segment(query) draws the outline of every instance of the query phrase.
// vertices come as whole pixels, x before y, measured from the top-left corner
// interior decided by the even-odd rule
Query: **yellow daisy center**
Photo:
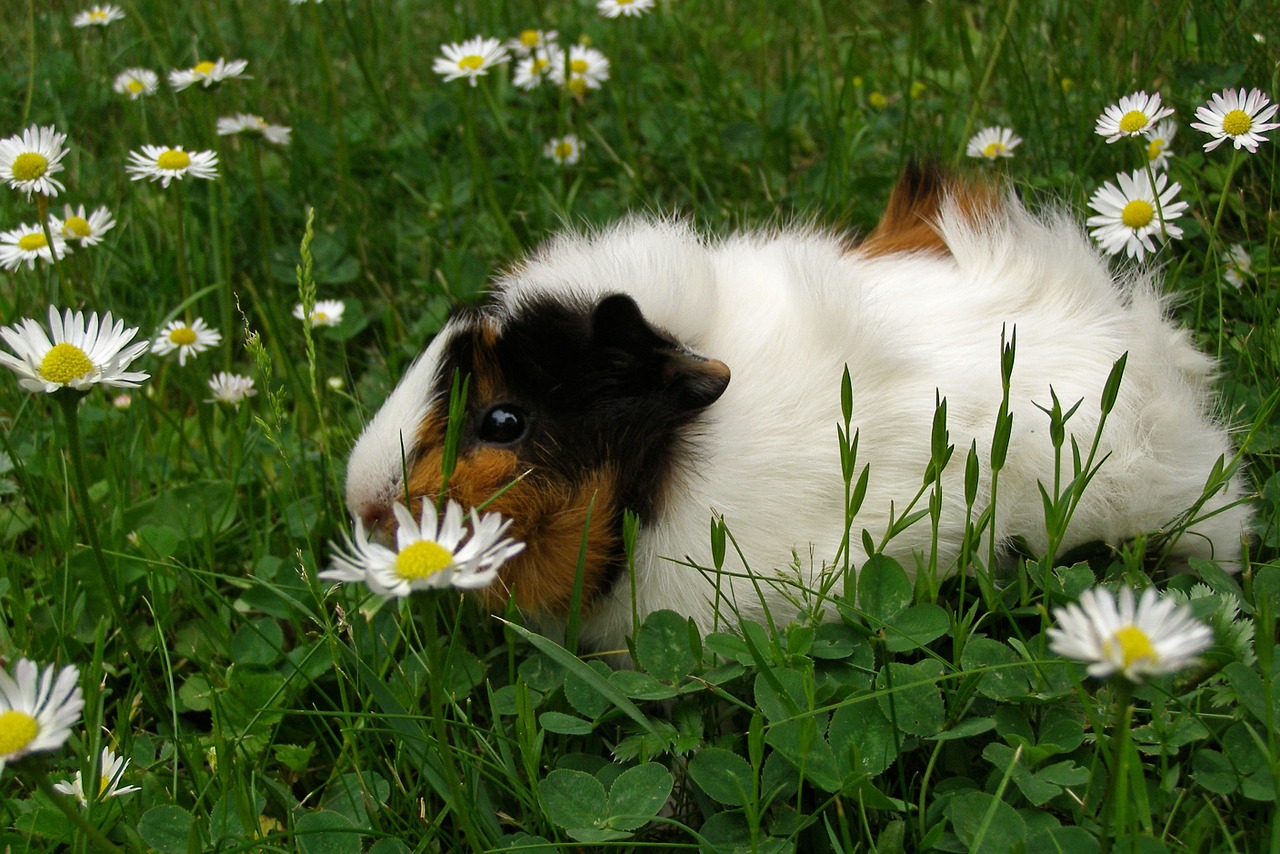
[[[1118,645],[1124,667],[1128,668],[1141,661],[1154,661],[1157,657],[1155,649],[1148,635],[1138,627],[1129,625],[1119,629],[1114,633],[1112,641]]]
[[[170,170],[186,170],[190,165],[191,161],[189,155],[183,151],[169,149],[163,152],[156,158],[156,166],[161,169]]]
[[[570,65],[570,69],[571,73],[580,75],[586,73],[589,66],[586,60],[580,58],[571,60]]]
[[[1222,126],[1225,133],[1232,136],[1238,136],[1247,133],[1250,129],[1252,125],[1252,119],[1247,112],[1237,109],[1229,112],[1223,117]]]
[[[24,235],[18,240],[17,244],[20,249],[30,252],[36,251],[48,247],[48,241],[44,234],[40,232],[35,232]]]
[[[531,48],[535,46],[539,43],[539,35],[536,30],[526,29],[520,33],[519,40],[524,46]]]
[[[1141,199],[1135,199],[1127,203],[1121,214],[1121,219],[1125,226],[1135,230],[1147,226],[1154,217],[1154,207],[1148,202]]]
[[[1157,138],[1150,141],[1147,151],[1148,157],[1150,161],[1154,161],[1160,158],[1166,145],[1165,140]]]
[[[982,151],[984,157],[991,159],[1001,156],[1005,153],[1006,147],[997,140],[986,145]]]
[[[549,65],[549,61],[545,58],[535,57],[532,66],[532,73],[536,75],[544,73],[547,69]]]
[[[66,219],[63,224],[62,231],[64,235],[70,238],[84,238],[92,235],[92,228],[85,218],[77,216],[71,216]]]
[[[100,777],[99,797],[106,792],[110,784],[110,778],[104,775]]]
[[[312,313],[311,320],[313,325],[323,325],[329,321],[329,317],[324,311],[316,311]]]
[[[464,70],[477,70],[483,66],[484,60],[483,56],[473,54],[461,58],[458,62],[459,67]]]
[[[44,175],[49,165],[47,159],[41,154],[34,152],[25,152],[14,158],[11,169],[14,179],[21,181],[29,181],[37,179]]]
[[[202,61],[195,65],[191,70],[195,73],[202,76],[207,76],[214,71],[216,67],[215,63],[210,61]]]
[[[1119,123],[1119,128],[1121,132],[1128,134],[1137,133],[1149,123],[1149,119],[1145,112],[1138,110],[1132,110],[1123,115]]]
[[[89,20],[96,22],[105,22],[108,17],[106,10],[95,8],[89,12]]]
[[[169,340],[174,344],[180,346],[187,346],[195,343],[197,339],[197,333],[189,327],[184,326],[175,329],[170,332],[168,336]]]
[[[567,84],[569,91],[576,96],[581,97],[585,96],[588,87],[584,78],[580,77],[571,77]]]
[[[39,375],[48,382],[64,385],[93,373],[95,368],[92,362],[84,351],[73,344],[62,342],[53,346],[41,361],[38,371]]]
[[[451,565],[453,561],[453,554],[438,543],[427,540],[420,540],[400,551],[396,558],[395,572],[400,578],[410,581],[427,578]]]
[[[622,6],[630,5],[634,0],[616,0],[616,5],[621,7]]]
[[[572,156],[574,151],[574,147],[572,143],[567,141],[561,141],[556,144],[554,151],[555,157],[560,160],[565,160]]]
[[[38,722],[31,716],[24,712],[16,710],[8,710],[0,714],[0,757],[11,755],[23,749],[34,740],[39,733],[40,729]]]
[[[135,78],[132,78],[127,82],[126,87],[131,94],[140,94],[145,88],[143,83]]]

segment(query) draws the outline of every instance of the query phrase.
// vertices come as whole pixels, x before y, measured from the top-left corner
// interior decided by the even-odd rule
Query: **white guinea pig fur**
[[[510,535],[527,543],[481,598],[497,610],[513,595],[518,606],[544,622],[566,619],[585,529],[590,520],[582,583],[581,638],[600,649],[622,649],[633,619],[663,608],[689,615],[704,632],[725,621],[725,600],[744,618],[788,619],[797,607],[778,573],[815,589],[844,537],[844,488],[837,442],[842,372],[851,372],[859,469],[869,464],[869,485],[853,528],[852,563],[862,563],[861,530],[877,541],[919,489],[928,463],[936,394],[946,399],[953,458],[942,474],[943,501],[937,534],[937,566],[953,572],[967,520],[964,496],[965,454],[975,441],[982,464],[976,513],[990,501],[990,450],[1001,400],[1001,341],[1017,330],[1009,406],[1013,421],[1006,465],[1000,473],[993,536],[1003,546],[1020,537],[1035,553],[1048,545],[1039,484],[1053,487],[1054,455],[1046,413],[1054,390],[1064,409],[1081,402],[1066,428],[1085,451],[1095,436],[1104,384],[1116,360],[1128,353],[1117,401],[1101,435],[1100,466],[1071,519],[1063,549],[1098,540],[1115,546],[1143,533],[1164,531],[1198,501],[1217,460],[1234,456],[1228,432],[1213,414],[1214,363],[1171,321],[1152,275],[1129,266],[1117,274],[1066,212],[1033,215],[1011,195],[949,179],[927,169],[910,171],[895,190],[883,220],[863,242],[805,227],[748,232],[714,240],[673,219],[632,217],[597,232],[560,234],[496,280],[487,306],[456,313],[415,363],[361,435],[349,459],[346,500],[352,513],[386,532],[392,503],[408,496],[437,498],[450,386],[456,371],[471,375],[457,463],[447,494],[471,507],[502,493],[488,508],[513,519]],[[1212,557],[1235,569],[1250,516],[1238,474],[1211,495],[1171,547],[1168,558]],[[933,546],[927,517],[890,541],[886,551],[913,572]],[[748,565],[731,552],[718,580],[695,567],[711,567],[709,522],[722,516]],[[623,510],[639,514],[633,579],[628,577],[621,535]],[[1062,465],[1070,479],[1070,437]]]

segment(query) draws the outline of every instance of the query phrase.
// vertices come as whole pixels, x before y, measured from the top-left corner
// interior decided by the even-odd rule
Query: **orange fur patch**
[[[525,550],[505,564],[491,588],[477,592],[485,607],[499,612],[513,596],[519,608],[558,618],[568,617],[584,529],[590,521],[583,575],[582,602],[590,602],[600,591],[609,573],[609,562],[618,545],[614,516],[613,476],[604,471],[580,484],[558,481],[541,472],[521,470],[517,456],[509,450],[483,447],[461,451],[446,494],[468,509],[489,502],[484,512],[497,511],[512,522],[506,535],[525,544]],[[419,434],[419,447],[427,449],[416,461],[409,473],[408,490],[413,499],[410,511],[417,517],[424,496],[433,499],[441,493],[441,464],[445,420],[434,413],[425,420]]]
[[[913,166],[908,168],[893,189],[885,211],[876,227],[859,247],[861,253],[874,256],[913,252],[949,253],[948,248],[935,228],[944,199],[952,198],[966,216],[974,220],[989,214],[998,204],[997,192],[991,185],[977,184],[946,175],[934,166]]]

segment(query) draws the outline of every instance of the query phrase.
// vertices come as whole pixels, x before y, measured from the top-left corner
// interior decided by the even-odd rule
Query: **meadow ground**
[[[1280,96],[1278,11],[1271,2],[1104,3],[1009,0],[993,3],[638,1],[418,3],[407,0],[120,2],[119,11],[29,0],[9,4],[0,40],[0,238],[0,324],[47,323],[49,305],[115,315],[155,344],[130,364],[138,385],[44,392],[83,375],[74,353],[22,387],[17,370],[0,375],[0,659],[17,679],[0,682],[0,846],[7,850],[400,852],[509,850],[1280,851],[1280,655],[1280,474],[1277,130],[1242,148],[1190,126],[1213,95],[1242,88]],[[1046,561],[1032,554],[1009,571],[942,580],[875,558],[864,570],[864,597],[827,603],[840,618],[696,636],[676,614],[654,614],[634,637],[635,670],[615,672],[449,592],[423,593],[370,612],[368,590],[317,579],[348,522],[342,499],[344,458],[358,430],[455,304],[479,301],[489,275],[565,223],[606,223],[630,210],[678,211],[712,232],[800,219],[861,232],[872,226],[910,155],[1009,180],[1034,204],[1061,199],[1084,219],[1108,181],[1123,191],[1115,264],[1155,265],[1198,343],[1221,360],[1221,413],[1236,429],[1258,516],[1243,574],[1200,561],[1193,575],[1151,577],[1141,547]],[[1138,682],[1096,677],[1051,651],[1046,631],[1088,588],[1139,589],[1154,583],[1212,630],[1195,665]],[[1135,92],[1159,93],[1173,120],[1110,142],[1094,127],[1107,108]],[[1142,208],[1123,184],[1165,177],[1170,239],[1131,259]],[[1263,108],[1243,103],[1197,119],[1237,137],[1268,122]],[[443,51],[478,35],[512,44],[503,63]],[[43,710],[31,706],[35,673],[63,674]],[[559,47],[522,60],[520,34],[539,30]]]

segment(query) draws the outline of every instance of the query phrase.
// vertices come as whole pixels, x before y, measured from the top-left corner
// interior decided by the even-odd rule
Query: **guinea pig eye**
[[[482,417],[478,429],[478,438],[485,442],[496,444],[512,444],[523,438],[528,428],[528,418],[520,408],[511,404],[503,403],[492,406]]]

